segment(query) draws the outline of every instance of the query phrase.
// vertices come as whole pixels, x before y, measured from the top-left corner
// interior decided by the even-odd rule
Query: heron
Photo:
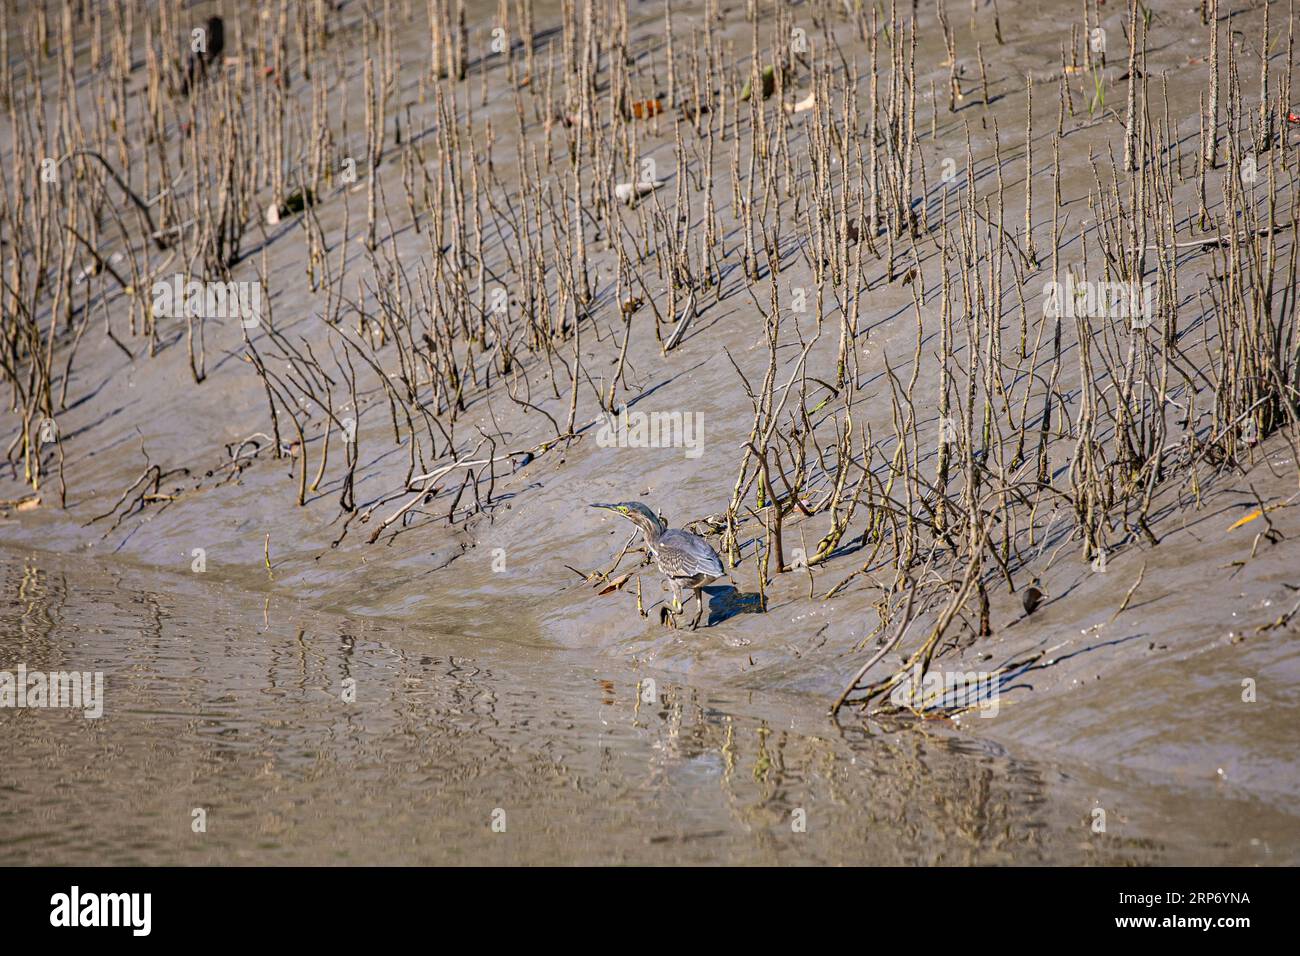
[[[593,503],[590,507],[612,511],[628,519],[641,531],[647,547],[672,588],[676,614],[685,610],[682,601],[683,587],[693,589],[697,604],[697,612],[691,624],[691,630],[696,629],[704,611],[702,589],[724,575],[725,570],[719,556],[705,540],[689,531],[672,529],[644,504],[637,502],[608,503]]]

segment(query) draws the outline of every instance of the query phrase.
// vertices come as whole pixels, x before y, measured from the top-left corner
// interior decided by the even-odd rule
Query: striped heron
[[[665,523],[645,505],[639,502],[625,502],[610,504],[591,504],[590,507],[612,511],[628,519],[641,531],[649,551],[672,588],[676,613],[683,612],[682,593],[684,587],[692,588],[697,602],[697,613],[691,624],[692,629],[696,628],[703,614],[702,589],[724,575],[725,570],[719,557],[705,540],[686,530],[668,529]]]

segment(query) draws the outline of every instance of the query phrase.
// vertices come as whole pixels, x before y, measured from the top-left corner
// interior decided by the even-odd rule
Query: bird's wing
[[[705,540],[692,533],[680,530],[669,530],[660,537],[657,548],[659,560],[665,563],[666,568],[670,563],[672,575],[685,577],[700,575],[720,577],[726,573],[719,557]]]

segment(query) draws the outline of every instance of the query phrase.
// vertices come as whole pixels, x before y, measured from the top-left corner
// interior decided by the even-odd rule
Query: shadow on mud
[[[756,592],[744,593],[733,585],[707,587],[702,590],[710,597],[707,625],[711,626],[723,622],[737,615],[749,613],[764,613],[766,609],[763,596]]]

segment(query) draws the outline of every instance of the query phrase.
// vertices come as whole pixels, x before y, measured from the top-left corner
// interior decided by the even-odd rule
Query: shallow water
[[[591,670],[569,652],[537,645],[516,619],[507,640],[467,639],[374,621],[320,618],[283,600],[206,582],[42,554],[0,553],[5,599],[0,615],[0,669],[103,671],[105,711],[99,720],[58,709],[0,709],[0,864],[397,863],[1064,863],[1288,863],[1295,818],[1246,798],[1149,777],[1109,780],[1087,768],[1035,762],[943,726],[871,734],[851,717],[840,726],[823,717],[825,703],[812,698],[658,683],[652,702],[642,702],[635,670]],[[1092,807],[1108,807],[1107,833],[1091,833]],[[193,832],[194,809],[206,812],[206,832]],[[355,679],[355,703],[343,701],[344,679]]]

